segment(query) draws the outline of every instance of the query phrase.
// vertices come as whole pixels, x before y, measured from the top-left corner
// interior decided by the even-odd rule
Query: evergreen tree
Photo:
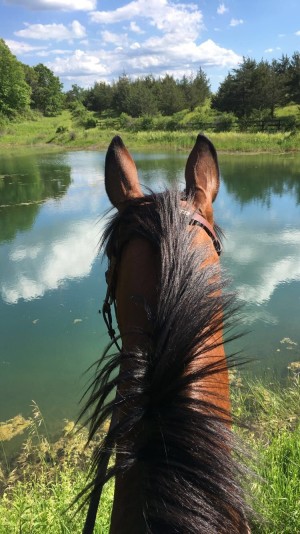
[[[212,108],[213,108],[221,112],[232,112],[238,115],[236,103],[238,90],[236,77],[233,74],[229,73],[224,80],[220,85],[216,94],[212,98]]]
[[[93,87],[87,91],[85,97],[83,101],[87,108],[93,111],[100,112],[106,111],[112,107],[113,95],[113,91],[112,87],[108,84],[104,82],[96,82]]]
[[[129,77],[124,73],[113,86],[113,90],[112,105],[113,109],[119,114],[124,112],[129,113],[130,88],[131,83]]]
[[[181,88],[179,83],[177,84],[174,78],[167,74],[164,78],[159,80],[158,89],[158,107],[162,114],[168,116],[172,115],[177,112],[185,108],[185,102]]]
[[[271,65],[275,75],[277,88],[278,100],[278,105],[284,105],[288,104],[290,100],[288,92],[289,69],[290,65],[290,60],[287,55],[282,55],[281,60],[273,60]]]
[[[187,105],[192,112],[195,108],[195,107],[203,105],[205,101],[210,95],[210,85],[207,76],[201,67],[194,78],[192,75],[189,80],[189,85]]]
[[[280,104],[282,100],[282,83],[280,83],[278,74],[272,65],[265,61],[258,63],[254,60],[249,58],[244,58],[242,63],[238,69],[234,69],[225,79],[221,84],[216,94],[212,100],[212,107],[223,112],[232,112],[238,117],[249,117],[255,112],[259,112],[262,114],[269,113],[272,117],[274,114],[275,106]]]
[[[152,116],[158,111],[158,107],[153,90],[153,85],[152,88],[148,86],[148,80],[139,79],[130,84],[130,91],[128,101],[128,113],[133,117],[139,117],[147,115]]]
[[[300,105],[300,53],[295,51],[292,57],[291,56],[290,64],[288,68],[288,78],[287,85],[288,93],[290,101]]]

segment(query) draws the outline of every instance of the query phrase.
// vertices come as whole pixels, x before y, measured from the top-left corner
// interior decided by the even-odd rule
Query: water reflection
[[[240,230],[230,232],[226,248],[226,254],[230,257],[239,296],[243,300],[249,303],[253,303],[260,305],[270,300],[277,287],[281,284],[300,280],[300,231],[296,230],[283,230],[276,235],[272,235],[262,232],[261,234],[251,233],[247,236],[247,242],[245,242],[245,233]],[[240,282],[242,277],[243,283]]]
[[[222,163],[222,176],[227,188],[227,191],[242,205],[256,199],[269,206],[271,202],[271,195],[275,195],[282,197],[288,192],[292,193],[296,204],[300,204],[300,175],[299,164],[300,160],[298,155],[265,155],[251,155],[235,156],[223,155],[221,159]]]
[[[99,233],[101,235],[101,224],[96,224],[96,219],[90,215],[98,210],[103,196],[99,188],[99,176],[100,168],[96,171],[93,165],[88,166],[85,157],[85,169],[81,168],[81,153],[51,158],[42,158],[26,157],[23,167],[28,173],[21,176],[15,173],[13,177],[5,177],[4,186],[0,192],[2,211],[9,214],[14,222],[14,233],[22,229],[22,234],[15,235],[15,239],[2,260],[2,271],[0,277],[2,298],[6,303],[15,304],[21,299],[26,301],[42,297],[47,291],[57,289],[67,280],[78,279],[89,275],[98,250]],[[47,199],[45,206],[33,206],[31,225],[20,227],[19,220],[14,217],[16,207],[27,216],[28,204]],[[91,187],[97,187],[97,195],[91,194]],[[3,240],[7,234],[1,227]],[[28,171],[35,168],[35,174]],[[8,161],[4,161],[4,170]],[[9,185],[15,186],[9,190]],[[68,190],[72,180],[72,187]],[[13,202],[18,203],[14,207]]]
[[[174,153],[168,154],[137,154],[132,155],[136,164],[138,169],[141,184],[147,187],[153,188],[166,187],[170,187],[175,184],[181,184],[183,189],[184,175],[184,167],[186,160],[186,155]]]
[[[71,182],[70,171],[70,167],[60,160],[48,162],[36,156],[27,154],[22,156],[6,154],[0,157],[0,241],[11,241],[19,231],[27,231],[33,226],[35,218],[39,212],[40,208],[39,204],[50,198],[61,198],[65,193]]]
[[[14,201],[8,191],[11,180],[17,206],[11,205],[1,208],[1,222],[4,214],[10,214],[13,230],[8,234],[6,226],[0,226],[0,305],[1,327],[0,376],[0,422],[21,413],[28,417],[32,398],[39,404],[51,432],[55,432],[64,418],[76,417],[84,382],[82,374],[100,355],[102,348],[108,341],[98,313],[104,290],[104,265],[99,262],[98,247],[104,221],[98,218],[109,206],[104,191],[103,168],[104,154],[75,152],[71,153],[28,156],[23,165],[16,157],[17,166],[15,176],[1,181],[5,186],[0,191],[0,202],[2,206]],[[0,174],[7,176],[7,160],[2,168],[0,158]],[[20,213],[27,224],[21,224],[15,213]],[[27,176],[21,177],[19,173],[20,168],[28,170]],[[21,183],[25,184],[26,196],[22,193]],[[37,171],[34,179],[31,171],[34,167]]]

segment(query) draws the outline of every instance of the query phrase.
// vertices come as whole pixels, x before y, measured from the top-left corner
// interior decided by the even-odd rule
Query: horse
[[[107,292],[103,307],[103,314],[113,343],[117,344],[117,351],[112,355],[108,347],[98,364],[95,377],[89,389],[89,398],[83,411],[90,425],[89,442],[93,439],[106,421],[110,420],[109,429],[94,452],[91,471],[92,477],[86,489],[89,508],[83,533],[92,534],[103,485],[114,476],[115,485],[110,534],[233,534],[250,532],[246,518],[247,505],[240,481],[240,467],[233,454],[234,446],[228,372],[231,360],[225,357],[223,329],[231,325],[236,309],[235,297],[229,292],[219,262],[221,250],[221,231],[214,221],[212,204],[218,193],[220,181],[217,152],[211,141],[200,133],[186,161],[184,192],[174,189],[155,193],[149,190],[143,193],[133,159],[119,136],[113,138],[107,151],[105,163],[105,187],[109,200],[117,210],[106,227],[102,242],[108,259]],[[113,330],[111,308],[113,304],[120,335]]]

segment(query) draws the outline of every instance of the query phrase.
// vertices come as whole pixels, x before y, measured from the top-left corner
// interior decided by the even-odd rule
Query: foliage
[[[0,115],[11,118],[29,109],[30,99],[30,89],[25,80],[24,72],[21,64],[10,51],[3,39],[0,39]]]
[[[290,98],[290,102],[291,101],[295,103],[300,104],[300,52],[295,52],[292,57],[289,64],[288,69],[288,77],[287,86]]]
[[[34,67],[25,66],[25,74],[27,83],[31,86],[31,98],[32,102],[31,104],[32,108],[40,111],[47,116],[52,116],[58,114],[62,109],[64,101],[64,96],[62,92],[62,84],[59,79],[59,78],[54,75],[53,72],[41,63]]]
[[[193,74],[188,77],[184,76],[181,82],[181,86],[183,90],[185,101],[185,106],[190,108],[190,112],[194,110],[196,106],[200,106],[204,104],[206,99],[210,96],[210,85],[206,74],[201,67],[194,78]]]
[[[214,121],[214,128],[216,132],[226,132],[236,130],[237,126],[238,123],[237,118],[233,113],[229,113],[225,112],[220,115],[217,116]]]
[[[106,110],[111,108],[112,103],[113,95],[112,87],[104,82],[96,82],[93,87],[85,92],[83,98],[77,98],[77,101],[83,102],[87,108],[87,109],[98,112],[102,112]]]
[[[73,84],[70,90],[65,93],[65,102],[67,107],[71,106],[74,103],[78,102],[82,103],[85,100],[87,92],[82,88],[76,84]]]
[[[239,117],[249,117],[254,109],[269,109],[274,105],[271,101],[272,93],[271,89],[272,81],[271,72],[268,63],[261,61],[258,65],[255,60],[244,58],[242,63],[239,68],[233,70],[233,74],[229,73],[222,84],[221,84],[217,93],[214,97],[212,103],[213,107],[220,111],[230,112],[234,113]]]

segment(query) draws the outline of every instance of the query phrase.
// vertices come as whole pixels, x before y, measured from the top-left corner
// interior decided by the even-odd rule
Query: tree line
[[[290,57],[284,55],[278,60],[267,61],[244,58],[240,65],[229,73],[219,87],[216,93],[212,94],[209,80],[202,68],[189,76],[184,76],[178,80],[168,74],[163,77],[155,78],[151,75],[133,80],[124,74],[111,84],[102,81],[94,83],[93,87],[86,89],[74,84],[70,90],[63,92],[63,85],[50,69],[41,63],[33,67],[23,64],[13,55],[3,39],[0,39],[0,116],[11,118],[35,109],[45,116],[58,114],[63,108],[78,108],[117,117],[124,113],[134,118],[159,115],[170,116],[183,110],[191,111],[202,106],[210,98],[212,110],[222,113],[232,114],[239,119],[254,117],[273,117],[276,107],[292,103],[300,104],[300,53],[296,52]]]

